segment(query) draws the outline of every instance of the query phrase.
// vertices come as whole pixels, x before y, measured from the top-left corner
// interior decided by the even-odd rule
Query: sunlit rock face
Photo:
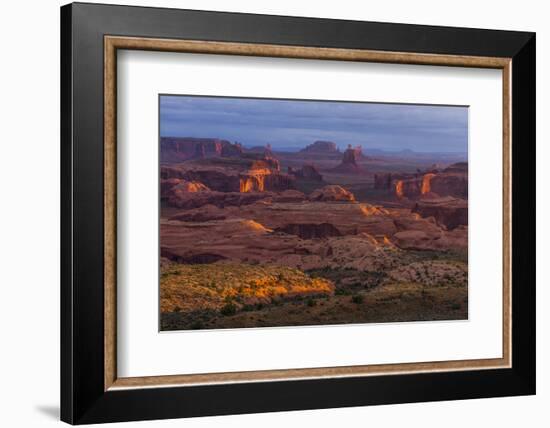
[[[213,158],[188,160],[186,162],[169,166],[165,165],[161,167],[161,180],[180,179],[202,183],[212,190],[222,192],[243,192],[282,191],[295,188],[295,177],[280,172],[279,162],[275,159],[258,159],[256,155],[245,154],[239,158],[225,158],[221,157]]]
[[[395,184],[395,192],[396,196],[400,198],[404,196],[403,185],[403,180],[397,180]]]
[[[245,193],[254,191],[258,191],[263,192],[265,189],[265,175],[247,175],[240,178],[240,185],[239,192]]]
[[[294,188],[294,178],[285,174],[275,173],[269,170],[260,170],[262,171],[254,170],[240,176],[240,182],[239,191],[244,193],[249,192],[278,191],[290,190]]]
[[[461,162],[450,166],[442,171],[434,169],[422,172],[412,173],[389,173],[375,174],[374,179],[374,189],[385,190],[399,198],[418,199],[435,198],[443,196],[451,196],[461,198],[467,198],[468,194],[468,186],[467,163]]]
[[[352,193],[340,186],[336,185],[329,185],[314,191],[310,194],[309,199],[313,201],[355,201],[355,197]]]
[[[422,180],[418,178],[410,178],[412,179],[398,180],[395,183],[395,195],[399,198],[405,197],[408,198],[414,198],[418,197],[421,193]]]
[[[420,190],[420,192],[423,196],[431,191],[431,181],[435,175],[434,173],[427,173],[429,174],[425,174],[422,178],[422,182]]]

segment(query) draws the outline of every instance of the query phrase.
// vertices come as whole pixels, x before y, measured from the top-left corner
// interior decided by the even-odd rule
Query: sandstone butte
[[[349,144],[348,147],[344,153],[340,164],[331,170],[331,172],[349,174],[364,174],[365,172],[364,168],[359,165],[358,161],[362,156],[362,152],[360,146],[354,148]]]
[[[187,263],[269,263],[305,269],[330,266],[369,269],[383,268],[398,256],[399,250],[463,250],[467,248],[467,201],[456,196],[442,197],[433,191],[463,195],[464,179],[467,187],[467,164],[457,164],[441,172],[431,171],[411,177],[378,177],[378,182],[397,189],[405,183],[416,190],[416,204],[412,207],[387,209],[356,201],[353,194],[341,186],[327,185],[316,189],[308,196],[294,189],[295,176],[281,173],[277,160],[249,154],[234,158],[199,159],[161,168],[161,200],[175,209],[169,217],[161,218],[161,254],[165,259]],[[343,158],[353,165],[357,156],[357,150],[349,147]]]
[[[300,152],[305,153],[338,153],[337,145],[333,142],[329,141],[323,141],[319,140],[305,147],[304,149],[300,150]]]

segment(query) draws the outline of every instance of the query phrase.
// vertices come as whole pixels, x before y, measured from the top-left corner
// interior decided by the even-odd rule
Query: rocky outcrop
[[[305,148],[299,151],[302,153],[337,153],[338,151],[337,145],[333,142],[319,140],[305,147]]]
[[[205,264],[214,263],[218,261],[226,259],[226,257],[218,254],[210,253],[206,253],[192,254],[185,256],[180,255],[175,253],[169,249],[161,246],[161,257],[176,263],[193,264]]]
[[[468,172],[468,162],[459,162],[450,165],[442,171],[448,173],[460,173],[467,174]]]
[[[233,174],[223,170],[224,169],[206,168],[202,169],[197,167],[196,169],[192,169],[180,171],[179,176],[185,180],[201,182],[214,191],[227,192],[238,192],[240,188],[240,178],[238,174]]]
[[[161,179],[166,180],[175,178],[190,181],[201,182],[212,190],[222,192],[245,192],[268,191],[282,191],[294,188],[295,177],[280,173],[278,161],[274,159],[255,159],[241,158],[237,159],[215,158],[189,161],[178,165],[161,167]]]
[[[332,172],[348,174],[361,174],[365,172],[363,168],[359,164],[358,166],[359,153],[361,153],[361,148],[359,147],[354,148],[349,144],[348,147],[344,153],[341,163],[337,166],[331,170]]]
[[[453,249],[454,250],[463,250],[467,249],[468,243],[468,229],[462,226],[448,232],[443,231],[436,234],[420,230],[412,230],[399,232],[392,236],[392,241],[400,248],[406,250],[415,250],[419,251],[428,250],[432,251]]]
[[[213,205],[217,207],[222,208],[229,206],[239,206],[251,204],[263,199],[269,198],[274,195],[269,192],[250,192],[246,193],[236,192],[227,192],[206,191],[197,193],[185,192],[174,192],[166,197],[168,204],[174,207],[184,209],[189,209],[200,208],[207,205]]]
[[[327,185],[320,189],[316,189],[310,194],[309,199],[312,201],[355,201],[355,197],[352,193],[340,186],[336,185]]]
[[[276,229],[274,231],[298,236],[303,239],[313,239],[324,238],[342,235],[340,231],[333,225],[329,223],[322,223],[318,224],[312,223],[292,223]]]
[[[229,141],[213,138],[172,137],[162,137],[160,143],[160,152],[161,162],[166,162],[171,163],[180,162],[194,157],[197,153],[197,151],[202,152],[204,150],[204,157],[221,156],[223,146],[231,143]],[[202,149],[196,147],[202,145]]]
[[[161,199],[167,196],[169,190],[178,184],[182,182],[182,180],[178,178],[170,178],[166,179],[161,179],[160,188]]]
[[[455,172],[442,172],[444,173],[437,174],[431,179],[430,186],[430,191],[440,196],[452,196],[462,198],[468,198],[468,178],[467,173]]]
[[[196,159],[204,159],[206,156],[206,152],[205,147],[203,143],[200,143],[195,146],[195,152],[193,158]]]
[[[243,149],[241,145],[242,144],[236,143],[232,144],[231,143],[223,145],[221,152],[221,156],[224,157],[241,157],[243,153]]]
[[[323,177],[317,170],[314,165],[309,164],[305,164],[299,169],[288,166],[288,174],[293,176],[299,179],[303,179],[322,182],[323,181]]]
[[[307,200],[305,194],[299,191],[295,190],[286,190],[279,193],[273,197],[273,202],[279,203],[300,202]]]
[[[449,197],[418,201],[413,208],[412,211],[424,217],[433,217],[439,225],[445,226],[447,230],[452,230],[460,226],[464,226],[468,225],[468,202],[462,199]]]
[[[170,178],[172,179],[161,180],[160,192],[161,194],[161,200],[168,201],[182,197],[188,197],[188,195],[200,192],[209,192],[210,190],[208,187],[201,183],[196,181],[189,181],[177,178]]]
[[[282,191],[292,189],[294,188],[294,178],[288,175],[282,174],[268,170],[254,170],[241,174],[240,177],[239,192],[264,191]]]
[[[416,173],[402,174],[389,173],[385,174],[375,174],[374,179],[374,189],[386,190],[399,198],[417,199],[420,198],[425,199],[446,196],[451,196],[461,198],[467,198],[468,194],[468,186],[467,163],[457,163],[441,171],[433,168],[423,172],[418,170]]]

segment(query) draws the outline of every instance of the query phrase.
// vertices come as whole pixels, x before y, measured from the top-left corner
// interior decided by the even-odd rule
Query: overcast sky
[[[160,99],[160,136],[220,138],[250,146],[271,144],[275,150],[292,148],[299,149],[317,140],[330,140],[343,149],[349,144],[362,145],[364,149],[402,150],[408,149],[420,152],[467,152],[468,108],[462,107],[321,101],[305,101],[266,99],[183,96],[162,95]]]

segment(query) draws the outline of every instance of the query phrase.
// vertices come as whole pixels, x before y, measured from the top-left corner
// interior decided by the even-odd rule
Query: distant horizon
[[[434,151],[419,151],[411,149],[387,149],[380,147],[366,147],[362,146],[362,151],[367,152],[372,151],[376,152],[395,153],[400,153],[406,151],[418,154],[438,154],[461,155],[467,155],[468,151],[450,151],[446,152]],[[161,136],[161,138],[202,139],[215,139],[227,141],[233,144],[236,142],[229,139],[212,136],[197,136],[185,135],[181,136],[169,135]],[[297,152],[303,149],[317,141],[326,141],[328,140],[316,140],[303,146],[287,147],[289,146],[280,146],[276,148],[271,147],[274,152]],[[242,147],[249,150],[256,147],[266,147],[266,145],[256,144],[251,145],[249,144],[242,144]],[[344,147],[339,146],[335,141],[329,141],[335,143],[339,151],[342,152],[347,149],[347,145]]]
[[[377,151],[396,153],[407,150],[417,153],[433,153],[455,155],[468,154],[468,107],[333,101],[316,101],[175,95],[161,95],[159,102],[160,137],[170,138],[216,138],[240,143],[246,148],[271,144],[273,151],[296,152],[318,140],[334,142],[342,152],[350,145],[354,146],[361,145],[364,152]]]

